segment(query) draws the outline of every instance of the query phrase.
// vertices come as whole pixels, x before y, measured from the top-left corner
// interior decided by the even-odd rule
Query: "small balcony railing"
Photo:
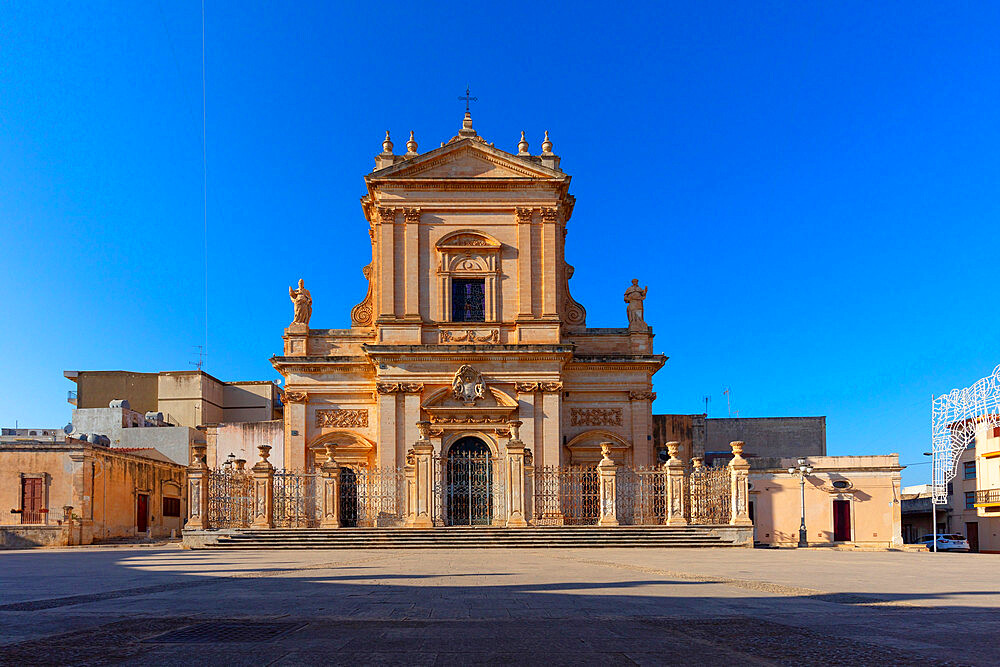
[[[976,506],[1000,506],[1000,488],[996,488],[992,489],[982,489],[976,491]]]

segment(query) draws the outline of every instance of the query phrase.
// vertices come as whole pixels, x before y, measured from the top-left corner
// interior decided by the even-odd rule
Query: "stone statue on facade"
[[[481,399],[485,397],[485,383],[480,372],[473,368],[471,365],[466,364],[461,366],[454,376],[452,388],[452,394],[455,399],[467,403],[474,403],[476,399]]]
[[[312,301],[310,292],[304,286],[304,280],[300,279],[298,282],[298,289],[289,287],[289,295],[294,305],[294,309],[293,324],[299,324],[308,326],[312,310]]]
[[[643,303],[649,287],[640,288],[638,284],[638,279],[632,279],[632,285],[628,287],[624,294],[624,300],[627,305],[627,316],[630,330],[646,330],[649,326],[644,322]]]

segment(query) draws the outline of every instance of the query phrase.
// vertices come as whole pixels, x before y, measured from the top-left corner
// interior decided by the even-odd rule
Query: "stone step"
[[[206,546],[217,549],[349,549],[490,548],[603,548],[614,547],[637,548],[689,548],[735,546],[732,542],[712,533],[710,528],[699,526],[623,526],[619,527],[565,526],[561,527],[534,527],[515,529],[495,527],[451,527],[428,529],[386,528],[352,528],[330,529],[285,528],[269,530],[240,529],[220,535],[216,543]]]

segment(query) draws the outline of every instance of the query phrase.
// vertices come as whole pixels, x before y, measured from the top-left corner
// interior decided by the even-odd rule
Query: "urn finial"
[[[529,150],[529,144],[526,140],[524,131],[521,131],[520,141],[517,146],[518,148],[518,156],[525,156],[529,155],[528,148]]]
[[[544,139],[541,145],[542,153],[544,155],[551,155],[553,145],[550,139],[548,130],[546,130],[544,135]]]
[[[393,154],[393,144],[390,138],[390,133],[388,129],[386,132],[385,139],[382,144],[383,148],[383,153],[389,155]]]
[[[417,151],[418,145],[414,137],[414,132],[411,129],[409,139],[406,144],[407,151],[406,155],[411,156],[417,155]]]

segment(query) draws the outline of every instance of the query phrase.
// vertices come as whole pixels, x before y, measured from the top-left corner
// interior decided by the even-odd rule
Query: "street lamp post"
[[[930,499],[932,510],[932,520],[933,542],[932,552],[937,552],[937,535],[936,512],[936,504],[933,490],[936,484],[936,471],[933,465],[933,458],[932,459],[932,490]],[[933,457],[932,452],[924,452],[923,455]]]
[[[805,520],[805,476],[812,473],[813,469],[810,465],[808,465],[805,458],[797,458],[797,467],[793,466],[788,468],[789,475],[798,475],[800,480],[800,488],[801,510],[799,533],[798,547],[807,547],[807,532]]]

